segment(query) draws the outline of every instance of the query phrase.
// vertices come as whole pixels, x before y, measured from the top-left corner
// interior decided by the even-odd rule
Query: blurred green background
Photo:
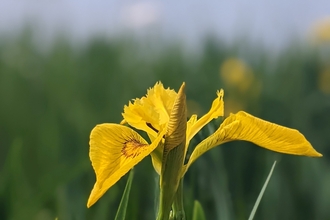
[[[113,219],[126,182],[126,175],[113,187],[90,209],[86,208],[87,199],[95,181],[95,176],[88,157],[90,131],[96,124],[106,122],[120,122],[123,107],[131,99],[143,96],[157,81],[162,81],[164,85],[177,90],[184,80],[186,84],[189,114],[196,113],[200,116],[207,111],[220,88],[225,88],[225,114],[243,110],[262,118],[279,124],[299,129],[319,152],[323,154],[324,158],[312,158],[283,155],[265,150],[244,142],[233,142],[216,148],[202,156],[191,168],[185,178],[185,206],[189,220],[194,200],[200,200],[208,219],[247,219],[274,160],[279,161],[254,219],[326,219],[330,218],[330,41],[292,43],[277,53],[246,41],[236,40],[231,45],[211,36],[201,43],[201,50],[192,52],[177,42],[162,43],[155,40],[138,40],[126,37],[108,38],[96,37],[85,44],[77,46],[64,38],[58,37],[47,50],[42,50],[31,32],[25,31],[19,35],[3,37],[0,42],[0,219],[20,220],[25,219],[47,220],[52,219]],[[154,219],[157,177],[148,157],[136,167],[128,209],[127,219]],[[216,121],[208,126],[193,140],[195,144],[212,132],[220,121]]]

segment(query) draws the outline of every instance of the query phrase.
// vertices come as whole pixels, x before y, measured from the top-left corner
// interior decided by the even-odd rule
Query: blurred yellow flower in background
[[[241,92],[245,92],[249,89],[252,84],[254,80],[254,75],[252,71],[249,66],[246,65],[242,60],[234,58],[230,58],[226,60],[225,60],[221,66],[220,69],[220,74],[221,78],[228,87],[232,87],[236,88]]]
[[[322,72],[319,73],[318,78],[318,86],[319,90],[325,94],[330,94],[330,66],[328,66],[324,68]]]
[[[315,43],[329,43],[330,41],[330,17],[327,17],[317,22],[312,29],[312,36]]]
[[[219,71],[221,80],[224,84],[226,90],[229,95],[226,102],[227,103],[225,108],[226,116],[230,113],[235,113],[241,110],[246,110],[251,103],[255,103],[256,99],[257,101],[262,91],[262,85],[261,81],[257,78],[252,70],[243,60],[236,58],[227,58],[221,65]]]

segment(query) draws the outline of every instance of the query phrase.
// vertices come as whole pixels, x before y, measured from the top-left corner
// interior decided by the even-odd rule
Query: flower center
[[[133,139],[128,141],[127,141],[123,143],[123,147],[121,151],[122,155],[126,157],[127,158],[134,158],[140,154],[141,152],[142,151],[137,148],[141,148],[149,145],[138,142],[138,140]]]

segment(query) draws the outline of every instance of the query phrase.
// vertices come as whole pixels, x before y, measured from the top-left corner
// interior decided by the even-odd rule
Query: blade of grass
[[[194,202],[193,215],[193,220],[204,220],[206,219],[205,216],[203,209],[201,205],[198,201],[196,201]]]
[[[126,211],[129,198],[130,191],[134,173],[133,169],[132,169],[129,174],[129,175],[125,188],[120,204],[115,217],[115,220],[124,220],[126,215]]]
[[[262,198],[269,181],[271,177],[276,164],[276,161],[274,161],[273,165],[263,186],[255,203],[253,208],[251,212],[248,220],[252,220],[253,219],[260,202]]]

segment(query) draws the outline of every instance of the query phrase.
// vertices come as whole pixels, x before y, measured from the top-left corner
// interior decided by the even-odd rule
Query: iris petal
[[[208,113],[207,113],[199,119],[196,122],[195,118],[192,118],[192,122],[188,123],[187,131],[189,131],[187,138],[187,143],[189,143],[192,138],[207,124],[212,120],[224,115],[224,102],[223,100],[224,92],[221,88],[221,90],[217,92],[217,97],[213,102],[211,108]],[[194,117],[196,116],[191,116]]]
[[[153,127],[149,125],[153,125],[155,127],[159,130],[159,126],[158,119],[159,116],[152,106],[145,102],[145,97],[141,99],[135,99],[133,104],[130,101],[129,105],[124,107],[124,113],[122,114],[124,118],[123,122],[126,122],[131,126],[137,129],[142,130],[155,137],[157,133],[153,128]]]
[[[286,127],[269,122],[253,116],[245,112],[241,111],[240,113],[230,115],[233,119],[230,121],[239,121],[240,123],[235,126],[229,129],[226,127],[228,123],[224,122],[223,128],[225,132],[227,140],[243,140],[248,141],[254,143],[259,146],[276,152],[297,155],[309,156],[314,157],[318,157],[323,156],[317,152],[301,133],[297,130]]]
[[[316,157],[321,157],[323,154],[318,153],[300,132],[297,130],[278,125],[253,116],[245,112],[241,111],[236,114],[232,114],[227,118],[224,121],[216,132],[197,145],[183,171],[183,175],[190,165],[201,155],[212,148],[226,142],[237,140],[249,141],[259,146],[276,152],[288,154]]]
[[[124,113],[122,114],[124,118],[123,122],[127,122],[131,126],[138,129],[142,130],[155,137],[157,136],[157,132],[164,129],[167,125],[174,102],[176,98],[177,94],[174,90],[170,89],[165,89],[162,83],[157,82],[154,87],[149,89],[146,96],[145,96],[140,99],[136,99],[124,107]]]
[[[145,101],[147,103],[151,106],[153,106],[154,110],[158,113],[159,117],[158,119],[157,117],[157,123],[158,121],[159,125],[167,124],[169,120],[171,111],[172,111],[173,105],[176,99],[177,95],[177,94],[174,90],[167,88],[166,90],[161,82],[157,82],[154,87],[148,90],[147,95]]]
[[[95,203],[102,195],[133,167],[154,150],[158,145],[166,131],[164,129],[150,145],[136,132],[128,127],[121,125],[108,123],[110,124],[101,124],[96,126],[92,131],[90,137],[90,151],[89,155],[92,163],[93,168],[96,174],[96,182],[88,200],[87,206],[89,207]]]

